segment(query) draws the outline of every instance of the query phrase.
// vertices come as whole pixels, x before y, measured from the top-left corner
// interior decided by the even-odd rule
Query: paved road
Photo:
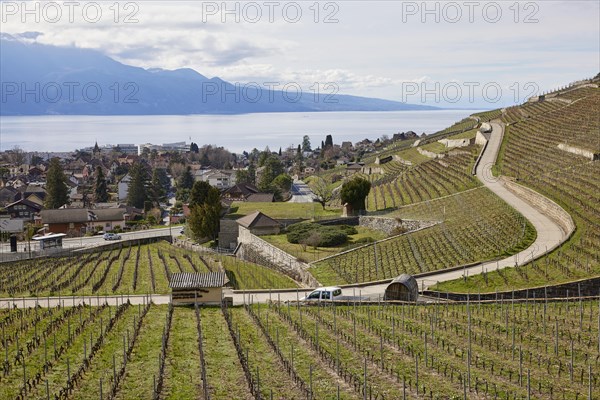
[[[311,189],[309,188],[307,184],[300,180],[296,180],[292,185],[292,197],[289,202],[294,203],[312,203],[315,196]]]
[[[144,304],[149,300],[157,304],[168,304],[170,301],[170,295],[125,295],[121,296],[71,296],[30,298],[32,297],[6,298],[0,298],[0,308],[30,308],[38,305],[42,307],[73,306],[84,303],[88,305],[97,306],[105,303],[114,306],[130,301],[132,305]],[[232,289],[225,289],[223,295],[226,297],[233,297],[233,305],[241,305],[245,303],[276,301],[295,301],[301,298],[307,294],[310,290],[300,289],[293,291],[280,293],[272,292],[233,293]],[[344,289],[343,292],[346,296],[367,297],[375,301],[383,297],[383,290],[379,293],[373,293],[374,286],[369,288]]]
[[[167,228],[162,228],[124,233],[120,234],[123,240],[129,240],[163,236],[170,235],[176,237],[180,235],[181,226],[173,226],[171,229]],[[68,238],[63,240],[63,249],[75,249],[87,247],[92,247],[109,243],[108,241],[105,241],[101,235],[97,236],[76,238]],[[6,243],[0,244],[0,261],[11,260],[15,257],[20,257],[27,258],[28,252],[22,250],[28,246],[26,241],[17,243],[18,253],[10,253],[10,244]],[[33,240],[30,243],[32,252],[39,250],[39,244]]]

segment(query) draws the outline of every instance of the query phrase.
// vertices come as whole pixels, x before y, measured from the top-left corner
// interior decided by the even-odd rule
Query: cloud
[[[119,22],[115,23],[110,7],[112,2],[102,3],[104,18],[97,23],[85,22],[77,13],[75,22],[49,23],[43,20],[38,23],[30,19],[24,25],[19,18],[10,18],[1,28],[6,33],[30,32],[21,39],[48,44],[96,49],[124,63],[146,68],[192,68],[207,76],[218,76],[230,81],[245,82],[298,82],[304,87],[311,84],[333,82],[338,85],[340,92],[381,97],[397,98],[398,89],[404,82],[499,81],[504,88],[516,80],[533,80],[542,88],[597,73],[600,47],[598,12],[598,2],[538,2],[537,24],[515,23],[511,3],[502,3],[504,17],[497,23],[487,23],[481,17],[481,6],[475,23],[422,22],[417,16],[402,24],[402,2],[377,1],[371,2],[339,1],[338,24],[322,24],[326,10],[321,9],[319,22],[314,22],[312,11],[302,3],[304,16],[301,22],[294,24],[286,23],[281,17],[281,8],[277,11],[275,23],[222,22],[217,16],[204,20],[201,2],[185,1],[172,2],[138,1],[136,10],[124,8],[125,3],[120,3]],[[128,24],[123,21],[132,11],[137,22]],[[522,18],[526,11],[520,2]]]

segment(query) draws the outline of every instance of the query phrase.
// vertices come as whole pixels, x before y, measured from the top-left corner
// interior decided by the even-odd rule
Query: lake
[[[356,142],[366,138],[373,140],[384,135],[391,136],[395,133],[412,130],[418,133],[434,133],[479,110],[441,110],[437,111],[355,112],[270,113],[231,115],[147,116],[40,116],[0,117],[0,151],[18,146],[27,151],[58,152],[93,146],[96,141],[100,144],[141,144],[146,143],[159,144],[185,141],[222,146],[234,152],[256,148],[261,150],[268,145],[271,150],[299,145],[304,135],[309,135],[314,148],[318,147],[327,134],[331,134],[335,143],[346,141]]]

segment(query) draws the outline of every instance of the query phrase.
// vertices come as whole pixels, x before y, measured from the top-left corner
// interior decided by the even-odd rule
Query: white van
[[[339,287],[322,287],[316,289],[300,300],[303,301],[327,301],[341,299],[342,295],[342,289]]]

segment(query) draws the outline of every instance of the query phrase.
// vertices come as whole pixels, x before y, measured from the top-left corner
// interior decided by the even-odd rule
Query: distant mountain
[[[1,92],[0,115],[174,115],[197,114],[234,114],[264,112],[354,111],[432,110],[436,107],[414,105],[386,100],[335,94],[331,100],[323,94],[317,97],[311,92],[304,92],[296,102],[293,89],[287,92],[262,90],[252,85],[235,85],[217,78],[208,78],[191,69],[180,69],[172,71],[159,69],[145,69],[122,64],[96,51],[71,47],[59,47],[31,43],[25,40],[37,36],[33,33],[12,36],[4,33],[0,34],[0,70]]]

